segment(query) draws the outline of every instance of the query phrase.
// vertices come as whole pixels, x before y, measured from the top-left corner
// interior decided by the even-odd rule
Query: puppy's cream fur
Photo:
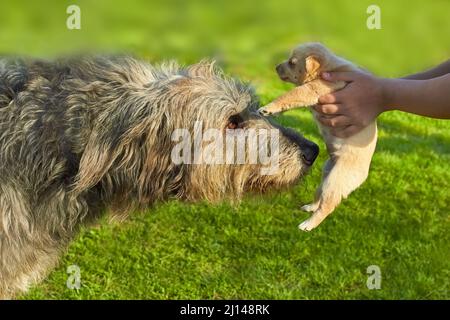
[[[299,225],[300,230],[309,231],[318,226],[339,204],[344,199],[354,190],[360,186],[367,178],[372,157],[376,146],[377,136],[377,127],[375,121],[370,124],[357,134],[345,139],[338,138],[330,134],[329,128],[322,125],[317,119],[317,112],[311,109],[325,141],[330,158],[326,162],[323,168],[322,182],[316,193],[315,201],[301,208],[312,213],[311,217]],[[298,86],[259,110],[261,114],[268,115],[285,111],[293,108],[311,106],[317,104],[320,96],[345,88],[346,82],[328,82],[320,79],[320,72],[343,71],[355,71],[359,69],[353,64],[339,57],[319,43],[305,43],[294,49],[289,59],[277,66],[277,72],[282,80],[294,83]]]

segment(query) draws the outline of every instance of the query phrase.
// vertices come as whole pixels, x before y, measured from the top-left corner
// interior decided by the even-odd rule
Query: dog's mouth
[[[316,155],[312,158],[308,158],[307,156],[303,154],[301,157],[303,164],[307,166],[308,168],[312,166],[314,163],[317,157],[317,155]]]
[[[312,166],[317,158],[319,154],[320,151],[318,145],[310,141],[301,145],[301,147],[302,151],[301,152],[301,160],[304,165],[308,168]]]
[[[311,167],[312,166],[314,162],[312,161],[306,160],[306,159],[302,157],[302,159],[303,163],[307,166],[308,170],[310,166]]]

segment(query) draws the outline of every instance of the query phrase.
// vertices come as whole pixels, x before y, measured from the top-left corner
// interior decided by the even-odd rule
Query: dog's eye
[[[234,122],[229,122],[227,126],[227,129],[231,129],[232,130],[238,128],[238,124]]]
[[[228,129],[233,130],[239,128],[243,120],[240,115],[233,115],[228,119],[227,128]]]

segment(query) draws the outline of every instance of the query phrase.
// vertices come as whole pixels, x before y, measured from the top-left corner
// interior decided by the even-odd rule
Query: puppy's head
[[[332,56],[332,54],[326,47],[319,43],[306,43],[298,46],[293,50],[288,60],[285,61],[276,66],[276,70],[281,80],[298,85],[311,81],[319,77],[320,72],[324,71],[322,67],[328,64],[328,58]]]

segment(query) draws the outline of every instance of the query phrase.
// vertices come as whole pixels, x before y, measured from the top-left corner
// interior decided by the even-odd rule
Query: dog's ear
[[[91,135],[81,158],[78,172],[73,190],[75,194],[78,194],[88,190],[96,185],[103,177],[110,168],[115,160],[112,150],[113,150],[109,143],[102,142],[97,133],[93,132]]]
[[[305,58],[305,81],[310,81],[319,77],[320,68],[322,64],[321,58],[317,55],[311,55]]]
[[[147,107],[144,105],[140,108],[141,112],[132,114],[129,113],[117,112],[111,121],[103,122],[99,120],[92,130],[89,137],[81,158],[73,190],[77,194],[81,193],[90,189],[100,182],[112,167],[116,168],[135,167],[139,165],[133,162],[140,159],[134,154],[140,150],[140,145],[147,134],[148,129],[152,120],[144,111]],[[139,108],[135,106],[135,110]]]

